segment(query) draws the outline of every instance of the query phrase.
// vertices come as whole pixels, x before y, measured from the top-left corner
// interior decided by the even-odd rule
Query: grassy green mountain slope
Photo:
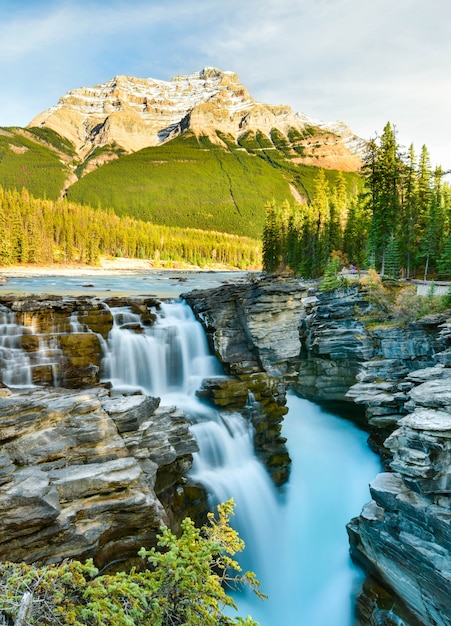
[[[50,129],[41,129],[26,130],[19,128],[0,128],[0,183],[4,189],[20,189],[25,188],[36,197],[46,197],[50,199],[57,199],[61,194],[70,173],[69,163],[76,157],[73,148],[69,142]]]
[[[265,200],[282,201],[290,196],[289,184],[281,174],[269,164],[242,150],[232,150],[212,144],[206,137],[198,139],[189,132],[161,146],[148,148],[113,161],[86,175],[69,189],[68,196],[71,200],[96,207],[113,207],[118,215],[131,215],[137,219],[173,226],[200,228],[259,237],[263,228]]]
[[[268,136],[259,131],[244,133],[238,143],[230,136],[217,131],[213,141],[206,136],[198,137],[190,130],[166,143],[128,154],[117,146],[97,147],[82,160],[76,153],[71,143],[50,128],[0,128],[0,183],[4,189],[26,189],[37,198],[56,199],[66,194],[71,201],[103,209],[113,209],[116,214],[168,226],[197,228],[260,238],[264,222],[264,206],[267,201],[307,201],[313,198],[318,168],[303,162],[305,158],[322,164],[314,155],[315,143],[309,146],[310,134],[303,136],[293,131],[286,136],[274,129]],[[343,172],[351,192],[360,181],[356,172]],[[326,175],[332,184],[337,176],[337,170],[325,169]]]
[[[151,147],[115,160],[86,175],[68,189],[68,196],[71,200],[96,207],[112,207],[118,215],[130,215],[134,218],[166,225],[209,229],[260,238],[263,227],[265,202],[274,199],[277,203],[287,199],[312,199],[318,168],[297,163],[295,147],[276,135],[270,139],[262,134],[248,134],[237,144],[228,136],[217,133],[222,145],[213,143],[206,137],[197,137],[189,131],[169,142],[157,147]],[[345,176],[350,190],[358,184],[358,174],[346,172]],[[337,172],[329,169],[326,174],[330,181],[334,182]]]

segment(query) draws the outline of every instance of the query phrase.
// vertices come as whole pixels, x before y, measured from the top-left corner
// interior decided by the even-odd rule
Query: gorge
[[[282,429],[288,386],[303,397],[338,409],[371,430],[371,446],[380,453],[386,472],[371,477],[371,501],[348,526],[352,555],[370,575],[357,602],[360,624],[449,624],[450,536],[449,488],[450,484],[451,397],[449,393],[451,329],[448,312],[399,327],[366,327],[360,317],[370,306],[358,286],[329,294],[320,293],[313,282],[257,276],[216,287],[184,293],[183,298],[205,329],[206,340],[186,303],[168,304],[152,296],[78,297],[1,295],[1,368],[4,385],[0,399],[0,500],[4,514],[0,523],[0,559],[47,563],[70,557],[94,557],[99,568],[135,555],[141,546],[151,544],[162,521],[176,528],[186,513],[202,522],[206,507],[205,478],[210,468],[201,465],[202,430],[216,430],[220,440],[235,437],[229,453],[236,455],[239,437],[242,452],[230,462],[236,464],[246,459],[251,465],[246,470],[274,499],[290,475],[289,445]],[[109,361],[113,343],[123,341],[117,360]],[[158,387],[148,386],[148,379],[159,380]],[[216,451],[216,468],[224,461]],[[156,346],[156,336],[163,334],[165,339]],[[190,365],[180,368],[189,353]],[[164,346],[172,346],[169,361]],[[215,468],[214,488],[220,483]],[[190,330],[178,334],[185,323]]]

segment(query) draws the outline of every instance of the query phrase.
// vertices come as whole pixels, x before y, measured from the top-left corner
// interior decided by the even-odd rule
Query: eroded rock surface
[[[365,506],[360,516],[348,525],[352,553],[376,579],[386,583],[423,624],[447,626],[451,623],[451,602],[449,594],[451,578],[451,369],[440,365],[413,372],[406,377],[406,383],[416,385],[406,392],[405,411],[411,411],[397,420],[397,428],[386,440],[385,445],[392,452],[391,472],[378,475],[370,486],[372,501]],[[368,607],[368,600],[362,603]]]
[[[100,568],[114,561],[135,556],[142,545],[153,545],[159,526],[169,518],[159,499],[158,481],[167,489],[183,481],[182,465],[186,473],[197,446],[182,412],[172,407],[158,407],[160,400],[143,396],[110,396],[106,390],[98,387],[81,392],[66,390],[32,390],[18,395],[14,393],[0,397],[0,506],[3,512],[0,521],[0,559],[40,563],[56,562],[68,557],[84,558],[92,555]]]

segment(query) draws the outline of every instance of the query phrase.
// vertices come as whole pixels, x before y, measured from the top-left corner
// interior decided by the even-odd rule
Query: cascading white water
[[[108,338],[109,349],[102,364],[104,378],[111,381],[114,387],[123,389],[127,387],[142,389],[146,393],[160,397],[166,402],[170,397],[188,400],[204,378],[221,375],[222,370],[217,360],[210,355],[205,335],[201,325],[196,321],[190,308],[182,302],[162,303],[155,325],[149,327],[141,326],[139,314],[132,313],[127,307],[112,309],[114,324]]]
[[[220,414],[199,401],[194,393],[204,378],[222,375],[218,362],[210,355],[204,331],[186,303],[176,302],[162,305],[156,323],[150,327],[142,327],[138,316],[125,309],[113,309],[114,326],[108,338],[108,349],[103,362],[104,378],[110,380],[116,389],[139,388],[148,394],[161,397],[163,404],[177,404],[191,416],[193,433],[201,450],[194,457],[192,477],[204,484],[210,496],[211,506],[233,497],[236,504],[234,523],[247,546],[241,562],[243,567],[256,572],[269,599],[263,602],[251,594],[240,594],[235,597],[242,615],[249,613],[264,626],[349,626],[353,625],[352,594],[359,575],[349,559],[345,525],[361,508],[368,497],[367,485],[379,469],[377,458],[367,448],[365,434],[343,419],[328,414],[309,402],[290,396],[284,430],[293,464],[291,476],[284,494],[277,493],[265,469],[255,456],[249,423],[238,413]]]
[[[61,358],[62,354],[56,335],[65,332],[65,328],[59,328],[57,324],[53,326],[49,336],[41,335],[33,318],[30,325],[24,325],[18,321],[13,311],[0,311],[0,362],[1,382],[10,388],[24,388],[33,387],[33,368],[40,368],[47,367],[51,373],[50,378],[53,385],[57,386],[59,381],[58,370],[58,362]],[[33,335],[38,340],[37,350],[26,351],[23,346],[24,337]]]
[[[12,311],[0,311],[0,368],[2,372],[2,382],[9,387],[28,387],[32,386],[32,376],[31,372],[30,359],[27,353],[23,351],[21,344],[22,335],[31,331],[16,322],[15,315]]]
[[[251,546],[241,561],[244,568],[262,572],[268,535],[280,536],[277,494],[269,475],[254,454],[251,425],[240,413],[219,413],[199,400],[195,394],[203,379],[224,375],[222,369],[216,358],[210,354],[204,330],[185,302],[162,303],[155,325],[141,328],[138,317],[126,308],[112,309],[114,325],[108,337],[108,349],[103,362],[103,378],[110,381],[115,389],[122,390],[138,388],[148,394],[161,397],[161,404],[176,404],[185,410],[192,422],[191,428],[200,448],[193,461],[192,478],[204,484],[208,492],[211,508],[233,497],[236,504],[236,514],[233,521],[244,541]]]

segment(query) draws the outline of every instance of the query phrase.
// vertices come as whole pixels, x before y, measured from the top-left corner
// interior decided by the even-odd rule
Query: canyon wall
[[[331,403],[345,415],[359,421],[370,433],[369,444],[379,452],[387,471],[376,477],[370,487],[371,501],[348,527],[352,556],[370,573],[357,604],[362,624],[451,625],[451,609],[449,593],[451,578],[451,328],[450,311],[406,324],[365,325],[364,317],[371,307],[358,285],[331,293],[322,293],[312,286],[294,279],[265,279],[186,296],[210,336],[212,348],[239,375],[250,368],[260,368],[285,380],[302,396],[318,402]]]
[[[281,432],[287,386],[310,400],[331,404],[369,430],[370,444],[380,453],[386,470],[370,484],[371,501],[348,527],[352,555],[370,573],[357,603],[362,624],[449,625],[451,451],[451,328],[450,311],[404,325],[366,326],[363,319],[371,307],[357,285],[331,294],[319,292],[315,284],[294,279],[256,276],[238,283],[182,294],[205,329],[212,351],[220,358],[228,377],[205,379],[196,394],[221,410],[239,410],[247,415],[254,425],[256,450],[278,486],[288,479],[290,461]],[[206,494],[186,480],[196,446],[183,413],[174,407],[162,407],[158,398],[116,393],[100,380],[102,347],[113,324],[111,310],[125,303],[119,298],[110,300],[4,296],[0,304],[0,315],[4,330],[0,345],[0,367],[6,385],[0,392],[0,501],[6,513],[0,523],[0,559],[52,562],[68,556],[94,556],[100,567],[135,553],[143,543],[151,544],[162,522],[176,526],[186,512],[202,518]],[[141,322],[127,329],[134,334],[153,324],[159,303],[153,298],[131,298],[125,304],[141,315]],[[37,388],[17,393],[13,385],[21,375],[21,358],[26,358],[26,369]],[[5,366],[4,350],[18,360],[16,370]],[[13,327],[22,331],[13,337]]]

